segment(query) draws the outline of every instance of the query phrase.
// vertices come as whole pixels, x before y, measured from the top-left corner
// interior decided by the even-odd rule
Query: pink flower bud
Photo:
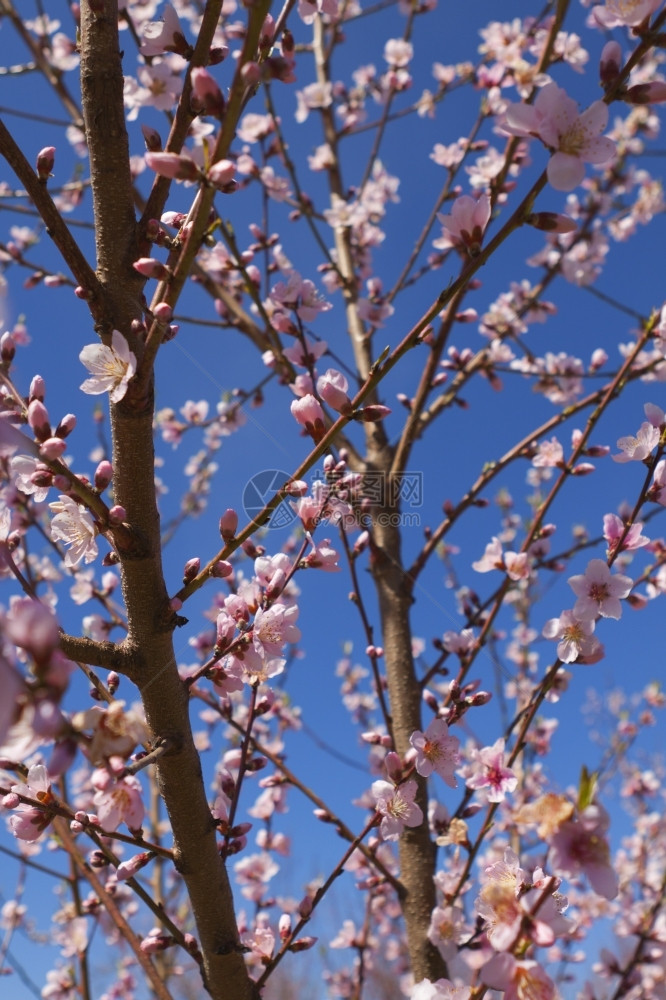
[[[115,694],[119,686],[120,680],[120,676],[114,671],[110,671],[107,677],[107,685],[108,689],[111,694]]]
[[[321,405],[312,394],[307,394],[300,398],[293,400],[291,404],[291,413],[300,425],[304,427],[317,444],[325,434],[324,414]]]
[[[384,762],[387,774],[394,782],[399,782],[402,778],[402,762],[400,756],[392,751],[387,754]]]
[[[94,484],[95,488],[101,491],[105,490],[113,479],[113,465],[107,460],[103,460],[98,465],[94,475]]]
[[[226,102],[217,83],[210,73],[204,67],[194,67],[191,72],[192,92],[191,104],[195,111],[223,120],[226,107]]]
[[[160,302],[154,307],[153,312],[154,316],[161,322],[166,322],[170,321],[173,315],[173,307],[166,302]]]
[[[144,124],[141,128],[145,144],[148,151],[152,153],[161,152],[163,148],[162,141],[159,132],[155,129]]]
[[[228,56],[229,50],[228,46],[214,46],[209,49],[208,65],[218,65]]]
[[[146,164],[157,173],[168,178],[179,180],[194,181],[198,180],[200,176],[200,171],[194,160],[187,156],[164,152],[150,152],[145,155]]]
[[[40,456],[46,460],[51,461],[55,461],[60,458],[67,448],[66,442],[61,437],[49,437],[40,445]]]
[[[75,414],[66,414],[60,421],[55,432],[55,436],[63,438],[68,437],[75,427],[77,420]]]
[[[110,525],[119,525],[126,521],[127,517],[126,509],[120,505],[114,505],[109,511],[108,516]]]
[[[30,402],[36,399],[43,401],[45,397],[46,390],[45,381],[41,375],[35,375],[30,383],[29,398]]]
[[[41,182],[45,183],[51,175],[54,166],[55,154],[55,147],[49,146],[43,148],[38,154],[36,164],[36,171]]]
[[[3,364],[9,365],[15,356],[15,343],[13,338],[9,332],[5,332],[0,338],[0,358]]]
[[[149,278],[153,278],[161,281],[168,280],[171,276],[170,270],[158,260],[153,258],[140,258],[133,263],[133,268],[144,277]]]
[[[43,441],[51,436],[51,429],[47,410],[43,403],[39,399],[35,399],[29,404],[28,411],[28,423],[32,430],[37,440]]]
[[[645,105],[666,102],[666,82],[662,81],[653,81],[653,82],[642,84],[638,84],[629,88],[622,98],[626,102],[637,105]]]
[[[559,233],[568,233],[577,231],[577,224],[574,220],[567,216],[559,213],[549,212],[538,212],[532,214],[527,217],[526,222],[533,227],[543,231]]]
[[[238,514],[234,509],[228,508],[221,517],[219,523],[219,530],[222,538],[226,543],[234,538],[238,524]]]
[[[285,939],[289,937],[291,929],[291,916],[286,913],[282,913],[279,919],[278,928],[280,938],[284,941]]]
[[[243,65],[240,72],[241,78],[244,84],[248,87],[253,87],[258,84],[261,78],[261,70],[259,65],[255,62],[249,61]]]
[[[602,86],[607,86],[615,82],[620,73],[622,62],[622,50],[620,44],[616,41],[609,41],[603,48],[600,61],[600,79]]]
[[[4,808],[9,809],[13,809],[17,807],[20,803],[20,799],[17,793],[10,792],[2,798],[2,804]]]
[[[305,496],[308,491],[308,485],[305,481],[299,480],[293,480],[285,486],[285,492],[291,496],[300,497]]]
[[[374,404],[365,407],[358,411],[357,418],[364,422],[376,422],[382,420],[391,413],[390,408],[379,404]]]
[[[587,475],[595,471],[595,466],[591,463],[580,463],[572,469],[572,475],[579,476]]]
[[[208,178],[214,186],[224,193],[231,193],[230,189],[232,184],[234,185],[233,190],[237,187],[234,177],[236,170],[235,164],[231,161],[223,158],[211,166],[208,171]]]
[[[76,286],[74,290],[74,294],[80,299],[86,301],[90,296],[90,292],[82,286]]]
[[[601,368],[608,360],[608,354],[603,349],[599,348],[592,353],[590,363],[590,367],[594,370]]]
[[[186,584],[196,577],[200,568],[201,562],[199,557],[194,557],[187,561],[184,568],[183,577],[183,583]]]
[[[232,575],[233,571],[233,567],[231,563],[224,560],[220,560],[214,564],[211,575],[215,578],[226,578]]]
[[[321,398],[330,406],[338,412],[348,416],[352,411],[351,400],[347,394],[348,382],[344,375],[335,369],[328,369],[317,381],[317,390]]]
[[[316,943],[318,939],[317,937],[307,936],[294,941],[289,947],[289,951],[295,952],[307,950],[313,947]]]

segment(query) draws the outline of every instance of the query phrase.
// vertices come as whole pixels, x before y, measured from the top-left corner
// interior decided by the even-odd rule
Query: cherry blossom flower
[[[528,997],[540,1000],[553,1000],[556,995],[555,985],[538,963],[531,960],[518,960],[509,952],[494,955],[483,967],[482,974],[483,981],[492,988],[503,991],[503,1000],[524,1000]]]
[[[505,127],[512,134],[520,136],[536,136],[553,152],[547,168],[548,178],[552,186],[558,191],[571,191],[584,180],[584,163],[591,163],[602,166],[612,161],[616,154],[616,147],[612,140],[601,135],[608,123],[608,106],[602,101],[596,101],[579,116],[576,102],[554,83],[549,83],[540,90],[534,104],[512,104],[507,107]]]
[[[64,559],[65,565],[71,568],[77,566],[82,560],[89,563],[97,558],[98,552],[96,541],[97,530],[91,515],[83,506],[78,504],[72,498],[61,494],[58,501],[50,503],[49,507],[55,514],[51,522],[51,536],[54,541],[60,541],[68,547]]]
[[[19,803],[15,808],[15,812],[9,819],[9,827],[16,838],[30,842],[38,839],[53,819],[53,814],[48,807],[54,802],[47,770],[43,763],[29,767],[26,782],[16,784],[11,786],[11,793],[40,801],[43,805],[43,809],[31,806],[26,803]]]
[[[642,424],[635,437],[628,436],[618,439],[617,446],[622,450],[619,454],[611,456],[615,462],[624,463],[631,461],[642,461],[647,458],[658,444],[660,439],[660,430],[647,421]]]
[[[414,800],[417,790],[417,783],[413,780],[406,781],[398,787],[390,782],[381,779],[372,783],[372,793],[375,799],[375,807],[377,812],[382,815],[380,830],[383,840],[394,841],[398,839],[405,826],[412,827],[420,826],[423,822],[423,812]]]
[[[621,607],[620,600],[627,597],[633,586],[632,578],[619,574],[613,575],[606,562],[601,559],[592,559],[588,564],[585,573],[570,577],[568,581],[577,597],[572,613],[580,619],[593,619],[600,615],[607,618],[619,619],[621,615]]]
[[[650,498],[661,505],[666,507],[666,460],[662,459],[657,463],[654,471],[652,483],[650,489]]]
[[[649,544],[650,539],[642,535],[643,523],[635,522],[629,526],[628,531],[624,521],[612,512],[603,516],[604,536],[608,543],[608,550],[609,554],[615,553],[618,549],[619,542],[626,530],[626,534],[619,551],[629,551],[637,549]]]
[[[109,391],[111,401],[117,403],[125,396],[129,382],[136,370],[136,357],[130,350],[126,339],[119,331],[113,330],[111,346],[100,344],[86,345],[79,354],[79,358],[92,374],[91,378],[85,380],[80,387],[85,393],[97,395]]]
[[[71,721],[73,727],[80,731],[92,729],[92,738],[86,749],[87,755],[93,764],[101,764],[114,755],[125,759],[137,745],[148,740],[148,734],[144,720],[135,707],[126,709],[124,700],[114,700],[105,709],[97,706],[75,714]]]
[[[608,815],[600,805],[594,804],[583,809],[577,820],[568,820],[559,825],[550,842],[550,862],[554,870],[572,876],[580,874],[586,875],[594,891],[608,899],[614,899],[618,892],[619,882],[618,875],[611,862],[609,847],[606,834],[609,824]]]
[[[622,26],[638,26],[650,16],[661,5],[661,0],[605,0],[605,6],[600,5],[593,7],[592,16],[600,26],[607,29]]]
[[[437,249],[447,249],[451,247],[459,247],[468,251],[471,255],[478,254],[480,250],[485,230],[490,218],[491,212],[490,196],[484,192],[479,199],[475,199],[468,195],[462,195],[454,201],[449,215],[438,214],[438,218],[443,228],[443,236],[433,242],[433,246]]]
[[[505,752],[505,742],[503,738],[499,738],[493,746],[480,749],[472,749],[469,753],[471,774],[465,779],[467,787],[476,790],[481,790],[487,802],[502,802],[507,792],[515,791],[518,780],[513,770],[504,764]]]
[[[440,775],[451,788],[457,788],[457,781],[453,773],[459,762],[459,742],[458,738],[449,734],[449,727],[443,719],[436,718],[431,721],[425,732],[415,731],[410,737],[410,743],[417,753],[416,766],[417,772],[424,777],[428,777],[434,772]]]
[[[167,51],[177,51],[185,42],[184,33],[177,14],[173,7],[167,3],[162,10],[162,17],[158,20],[147,22],[144,26],[142,32],[141,51],[142,55],[151,57],[160,55]]]
[[[260,607],[255,616],[253,631],[253,641],[255,650],[263,657],[268,657],[279,654],[287,642],[294,643],[300,639],[301,635],[300,631],[293,623],[298,616],[298,609],[295,605],[289,608],[277,603],[265,610]]]
[[[549,639],[558,639],[557,656],[564,663],[572,663],[581,658],[593,657],[603,649],[602,645],[593,634],[595,626],[594,618],[578,618],[573,610],[564,610],[559,618],[550,619],[544,626],[542,634]]]
[[[106,769],[98,769],[93,773],[92,784],[97,790],[93,798],[100,824],[107,830],[114,831],[123,821],[131,831],[140,830],[145,812],[141,796],[142,790],[140,781],[131,775],[116,781]]]

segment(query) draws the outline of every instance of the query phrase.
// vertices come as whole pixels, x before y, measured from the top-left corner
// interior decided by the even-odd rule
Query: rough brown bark
[[[128,621],[128,636],[125,644],[132,665],[131,677],[139,687],[152,740],[168,738],[173,749],[156,764],[158,781],[171,824],[176,865],[186,884],[202,950],[205,987],[214,1000],[251,1000],[255,992],[240,951],[230,883],[218,850],[199,760],[190,729],[188,693],[178,674],[172,640],[175,617],[170,611],[161,559],[160,526],[154,487],[153,413],[152,392],[133,397],[131,392],[111,410],[111,424],[113,444],[114,500],[125,508],[136,543],[132,551],[121,553],[120,568]],[[131,266],[138,255],[127,135],[124,121],[122,67],[118,39],[118,8],[114,0],[105,0],[103,13],[94,13],[87,2],[81,5],[81,80],[85,125],[90,157],[97,255],[97,275],[106,292],[109,311],[100,333],[106,341],[114,326],[127,338],[138,357],[141,353],[141,342],[131,324],[141,318],[142,281]]]

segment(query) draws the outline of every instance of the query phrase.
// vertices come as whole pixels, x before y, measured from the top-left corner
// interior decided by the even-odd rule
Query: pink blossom
[[[42,834],[53,818],[53,814],[48,807],[54,802],[47,770],[43,764],[30,766],[25,783],[19,783],[11,786],[11,792],[34,800],[38,800],[44,805],[42,809],[23,803],[16,805],[14,814],[9,818],[9,826],[16,838],[30,842],[37,840]]]
[[[58,645],[59,637],[59,628],[57,620],[49,608],[36,599],[15,597],[11,599],[9,612],[2,622],[6,638],[21,648],[27,650],[36,661],[41,664],[48,660]]]
[[[631,461],[642,461],[647,458],[658,444],[660,439],[660,430],[649,422],[643,422],[635,437],[628,436],[618,439],[617,446],[622,450],[619,454],[611,456],[615,462],[624,463]]]
[[[605,0],[605,6],[598,5],[593,8],[592,13],[593,18],[605,29],[622,26],[638,26],[650,16],[661,5],[661,0]]]
[[[304,565],[309,568],[317,568],[329,572],[334,572],[339,571],[340,567],[338,564],[340,556],[338,551],[332,548],[330,539],[323,539],[316,543],[311,539],[311,543],[313,547],[312,551],[307,555],[303,561]]]
[[[593,634],[595,626],[595,619],[579,619],[572,610],[564,610],[559,618],[550,619],[544,626],[542,635],[549,639],[559,639],[557,650],[557,656],[564,663],[570,663],[590,657],[596,657],[604,649],[598,639]]]
[[[492,747],[485,747],[481,749],[471,749],[470,754],[470,775],[466,780],[467,787],[476,790],[482,790],[485,797],[489,802],[502,802],[507,792],[513,792],[517,785],[518,780],[511,768],[505,766],[504,762],[505,754],[505,742],[503,738],[499,738]]]
[[[666,460],[662,459],[657,463],[654,471],[652,483],[650,489],[650,498],[661,505],[666,507]]]
[[[167,51],[178,51],[181,43],[185,41],[183,31],[177,15],[173,7],[167,3],[162,10],[162,17],[158,20],[148,22],[144,25],[142,33],[141,51],[142,55],[150,57],[160,55]],[[176,39],[179,34],[180,40]]]
[[[196,181],[200,176],[200,170],[195,161],[189,156],[166,152],[149,152],[145,154],[146,165],[160,175],[172,179],[190,181]]]
[[[409,780],[398,786],[381,779],[372,783],[372,793],[375,799],[375,809],[382,817],[380,831],[384,840],[398,840],[405,826],[412,827],[420,826],[423,822],[424,817],[421,809],[414,801],[418,786],[415,780]]]
[[[629,577],[619,574],[612,575],[607,563],[601,559],[592,559],[588,564],[585,573],[570,577],[568,581],[577,597],[573,612],[580,619],[593,619],[600,615],[608,618],[619,619],[621,615],[621,607],[620,600],[627,597],[633,586],[633,581]]]
[[[583,810],[577,820],[568,820],[559,825],[550,842],[550,862],[554,870],[572,876],[580,874],[586,874],[594,891],[608,899],[614,899],[618,892],[619,882],[618,875],[611,862],[606,834],[609,824],[608,815],[600,805],[593,804]]]
[[[604,536],[608,543],[608,551],[610,555],[618,550],[619,540],[627,531],[619,551],[631,551],[649,544],[650,539],[642,535],[643,524],[635,521],[628,529],[624,521],[612,512],[603,516]]]
[[[579,116],[576,102],[554,83],[549,83],[540,90],[534,104],[510,104],[506,111],[506,129],[512,134],[522,136],[537,136],[553,153],[548,165],[548,179],[556,190],[571,191],[584,180],[584,163],[591,163],[603,166],[612,161],[616,154],[616,147],[612,140],[601,135],[608,123],[608,106],[602,101],[596,101]]]
[[[471,255],[478,254],[480,250],[485,230],[490,218],[491,212],[490,195],[483,193],[478,200],[468,195],[459,196],[453,203],[450,214],[446,215],[438,214],[438,218],[443,227],[443,236],[433,242],[433,246],[438,249],[446,249],[452,247],[460,247],[466,249]]]
[[[316,442],[322,439],[325,430],[324,413],[320,404],[311,394],[307,394],[299,399],[292,400],[290,409],[297,422],[303,426]]]
[[[101,825],[109,831],[115,831],[123,821],[130,830],[140,830],[144,815],[144,808],[141,796],[142,790],[140,781],[131,775],[116,781],[105,769],[98,769],[93,773],[92,784],[97,790],[93,798]]]
[[[343,374],[335,369],[329,368],[317,381],[317,391],[320,397],[337,412],[349,414],[352,410],[351,401],[347,394],[348,384],[347,380]]]
[[[417,752],[416,767],[417,772],[424,777],[430,776],[434,771],[442,777],[446,784],[453,788],[458,787],[454,772],[459,762],[459,742],[458,738],[449,734],[449,727],[443,719],[435,718],[430,723],[425,732],[415,731],[410,737],[410,743]]]
[[[553,1000],[556,995],[555,985],[536,961],[528,960],[517,960],[509,951],[494,955],[482,968],[482,981],[492,988],[503,991],[503,1000],[525,1000],[530,997],[536,1000]]]
[[[89,563],[97,559],[98,549],[96,541],[97,530],[91,515],[83,506],[78,504],[72,498],[65,495],[60,495],[59,500],[49,504],[49,508],[54,512],[50,527],[52,540],[64,543],[68,549],[64,559],[66,567],[76,567],[82,560]]]
[[[241,892],[244,897],[258,903],[263,897],[267,883],[277,874],[280,868],[266,851],[258,854],[247,855],[233,866],[237,878],[242,887]]]
[[[136,370],[136,357],[130,350],[126,338],[116,329],[112,333],[111,345],[98,344],[86,345],[79,354],[79,358],[91,373],[92,377],[84,381],[80,387],[83,392],[90,394],[100,394],[109,391],[111,401],[117,403],[125,396],[129,382]]]
[[[539,444],[536,454],[532,460],[532,464],[536,467],[547,468],[558,467],[563,461],[563,447],[555,436],[549,441],[544,441]]]
[[[287,642],[294,643],[300,639],[301,635],[300,630],[293,624],[298,616],[298,608],[294,606],[288,608],[281,604],[275,604],[266,610],[260,609],[256,612],[253,629],[253,642],[256,652],[263,656],[279,655]]]
[[[472,563],[472,568],[477,572],[484,573],[496,569],[504,569],[502,546],[500,541],[495,535],[490,543],[487,544],[482,558]]]

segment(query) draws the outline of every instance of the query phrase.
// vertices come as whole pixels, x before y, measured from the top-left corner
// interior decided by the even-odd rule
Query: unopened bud
[[[645,105],[666,102],[666,81],[653,81],[653,82],[642,84],[638,84],[629,88],[622,96],[622,100],[635,105]]]
[[[10,364],[15,355],[15,341],[9,332],[5,332],[0,339],[0,358],[3,364]]]
[[[379,404],[371,404],[361,409],[355,414],[356,418],[364,422],[376,422],[385,419],[391,412],[390,408]]]
[[[113,465],[107,460],[103,460],[98,465],[95,471],[94,478],[94,485],[97,490],[102,491],[106,489],[112,480],[113,476]]]
[[[603,48],[600,61],[600,79],[602,86],[606,87],[616,81],[620,73],[622,62],[622,50],[620,44],[616,41],[609,41]]]
[[[51,429],[49,421],[48,412],[42,401],[38,399],[36,399],[29,403],[28,412],[28,423],[38,441],[44,441],[51,436]]]
[[[141,128],[146,147],[149,152],[154,153],[162,151],[163,147],[162,140],[158,131],[151,127],[144,124]]]
[[[544,211],[530,214],[525,221],[533,227],[546,232],[565,233],[575,232],[577,229],[577,223],[572,219],[564,214]]]
[[[171,271],[161,262],[154,258],[140,258],[131,265],[136,271],[144,277],[164,281],[171,278]]]
[[[127,511],[122,505],[115,505],[110,508],[108,515],[109,523],[111,526],[119,525],[125,522],[127,518]]]
[[[36,170],[39,180],[44,184],[51,175],[54,165],[55,155],[55,147],[49,146],[43,148],[38,154],[36,164]]]
[[[194,557],[187,561],[184,568],[183,577],[183,583],[187,584],[197,576],[200,568],[200,557]]]

